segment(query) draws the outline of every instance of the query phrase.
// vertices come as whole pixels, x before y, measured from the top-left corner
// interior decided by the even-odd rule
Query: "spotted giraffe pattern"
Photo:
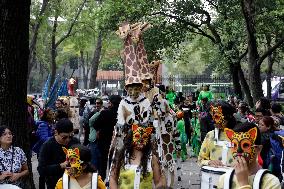
[[[140,23],[135,26],[136,27],[131,27],[131,37],[133,41],[137,42],[136,53],[138,65],[140,66],[140,70],[141,78],[142,80],[151,79],[151,75],[149,74],[148,61],[147,54],[145,49],[143,39],[141,34],[151,27],[150,26],[148,23],[141,24],[143,23]]]
[[[159,66],[161,63],[161,61],[159,60],[155,60],[151,62],[150,62],[148,66],[149,67],[149,71],[152,77],[152,79],[154,83],[154,84],[158,83],[157,73],[158,71]]]
[[[252,162],[256,155],[255,147],[254,146],[257,135],[257,128],[255,127],[246,132],[235,132],[231,129],[225,128],[224,130],[229,140],[233,143],[232,154],[235,159],[237,156],[242,156],[250,163]]]
[[[120,26],[118,31],[116,33],[124,40],[124,44],[123,59],[125,67],[125,85],[127,85],[135,83],[143,83],[141,82],[140,73],[140,67],[142,67],[138,64],[136,55],[135,48],[133,41],[131,37],[130,30],[131,29],[129,24],[127,23],[125,23]]]

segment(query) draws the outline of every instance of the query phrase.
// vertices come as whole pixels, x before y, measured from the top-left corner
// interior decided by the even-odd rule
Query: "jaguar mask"
[[[225,126],[225,121],[226,123],[224,116],[222,112],[222,107],[220,106],[216,107],[211,105],[210,110],[211,108],[211,113],[213,121],[215,122],[215,126],[218,128],[223,129]]]
[[[83,170],[82,163],[84,162],[80,160],[80,156],[79,149],[77,148],[71,149],[67,149],[64,147],[62,147],[64,152],[66,155],[66,161],[70,162],[69,163],[69,167],[67,168],[66,169],[68,175],[75,178],[81,175]]]
[[[233,157],[235,158],[239,156],[241,156],[245,158],[248,163],[251,163],[255,158],[257,154],[256,155],[255,146],[255,142],[257,135],[257,128],[253,128],[246,132],[234,132],[233,130],[226,128],[225,127],[225,132],[228,138],[232,143],[233,147],[231,149]]]
[[[132,139],[134,147],[139,150],[143,150],[142,149],[148,142],[152,132],[153,127],[142,127],[135,124],[132,126],[133,139]]]

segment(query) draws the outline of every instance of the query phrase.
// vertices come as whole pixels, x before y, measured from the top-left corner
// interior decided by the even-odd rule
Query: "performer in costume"
[[[203,89],[199,94],[197,104],[198,105],[200,106],[201,104],[201,100],[206,97],[207,97],[208,101],[211,102],[209,101],[213,100],[214,96],[213,98],[213,93],[211,92],[209,88],[211,86],[209,85],[205,85],[204,84]]]
[[[184,115],[185,114],[181,111],[179,111],[176,113],[177,119],[177,130],[178,130],[180,135],[179,138],[180,136],[181,148],[181,155],[182,161],[184,161],[188,158],[186,157],[187,155],[187,151],[186,146],[187,140],[187,136],[185,132],[185,124],[183,119]]]
[[[192,148],[193,152],[193,156],[195,156],[197,157],[200,151],[201,145],[201,137],[200,128],[200,124],[198,116],[198,111],[196,110],[191,110],[192,114],[191,125],[193,129],[193,132],[191,140]]]
[[[66,168],[64,175],[63,173],[63,177],[59,179],[56,185],[55,189],[106,189],[105,185],[101,178],[93,169],[90,163],[91,159],[91,154],[90,150],[86,147],[82,145],[74,145],[71,149],[67,149],[63,146],[63,150],[66,155],[66,161],[68,161],[69,165],[70,166]]]
[[[139,125],[132,124],[131,129],[125,138],[123,148],[119,152],[115,158],[110,176],[110,189],[126,188],[137,189],[141,188],[146,189],[150,189],[154,188],[163,187],[161,170],[157,156],[153,155],[156,153],[152,149],[152,145],[150,140],[153,127],[147,127]]]
[[[262,188],[277,189],[281,189],[280,183],[277,177],[271,174],[266,170],[260,168],[262,167],[258,164],[257,157],[262,149],[260,131],[254,123],[245,122],[247,123],[241,123],[235,126],[233,130],[226,128],[224,129],[227,137],[233,144],[231,151],[233,155],[234,161],[234,170],[228,171],[220,177],[219,182],[219,188],[226,189],[258,189]]]
[[[215,129],[207,133],[207,134],[201,146],[200,152],[198,158],[198,163],[200,166],[204,165],[208,165],[213,167],[224,166],[231,166],[233,162],[232,153],[228,150],[231,144],[226,137],[224,132],[224,128],[232,128],[236,125],[236,121],[233,115],[235,110],[229,103],[220,100],[215,104],[211,106],[211,112],[210,112],[215,123]]]
[[[114,137],[109,151],[113,154],[112,159],[117,156],[117,152],[123,147],[123,139],[130,129],[132,125],[137,125],[146,127],[150,126],[149,119],[151,112],[150,101],[143,95],[142,91],[142,87],[143,87],[140,75],[140,65],[138,65],[133,41],[131,37],[130,32],[131,28],[134,28],[137,24],[131,26],[127,23],[123,23],[117,32],[117,33],[124,41],[124,50],[123,57],[125,69],[125,88],[127,92],[127,96],[121,101],[118,108],[118,112],[117,123],[114,130]],[[110,171],[108,165],[107,175]]]

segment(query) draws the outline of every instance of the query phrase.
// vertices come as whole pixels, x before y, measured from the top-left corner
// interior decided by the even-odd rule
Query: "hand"
[[[220,167],[224,166],[222,162],[219,160],[210,160],[208,164],[209,166],[216,167]]]
[[[12,176],[12,173],[10,172],[2,172],[2,174],[0,176],[0,180],[3,180],[7,178],[8,177]]]
[[[21,174],[19,173],[12,173],[12,174],[9,180],[12,182],[14,182],[18,180],[21,176]]]
[[[249,185],[248,179],[249,173],[249,172],[248,168],[247,163],[244,157],[240,157],[238,156],[235,160],[235,166],[234,164],[235,172],[236,176],[239,184],[240,186]]]
[[[61,162],[60,167],[63,169],[65,169],[69,163],[70,162],[66,161],[62,163]]]

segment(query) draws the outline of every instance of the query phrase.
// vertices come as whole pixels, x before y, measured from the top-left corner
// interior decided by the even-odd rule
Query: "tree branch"
[[[181,18],[177,16],[165,13],[166,12],[157,12],[152,14],[152,15],[156,15],[159,14],[176,20],[177,21],[178,21],[186,25],[187,26],[191,26],[189,27],[195,28],[193,29],[189,29],[190,32],[198,34],[208,38],[214,43],[216,43],[216,39],[210,35],[206,33],[200,28],[202,26],[199,24],[197,24],[187,20],[183,18]],[[196,29],[199,32],[194,31],[194,29]]]
[[[70,27],[67,33],[58,40],[55,45],[57,47],[67,38],[69,37],[74,26],[84,6],[87,0],[83,0],[83,2],[79,8],[77,13],[76,14],[76,15],[70,26]]]
[[[273,53],[273,51],[274,51],[281,46],[284,42],[284,35],[275,45],[270,48],[265,52],[264,53],[259,59],[258,58],[257,64],[260,66],[266,57]]]

